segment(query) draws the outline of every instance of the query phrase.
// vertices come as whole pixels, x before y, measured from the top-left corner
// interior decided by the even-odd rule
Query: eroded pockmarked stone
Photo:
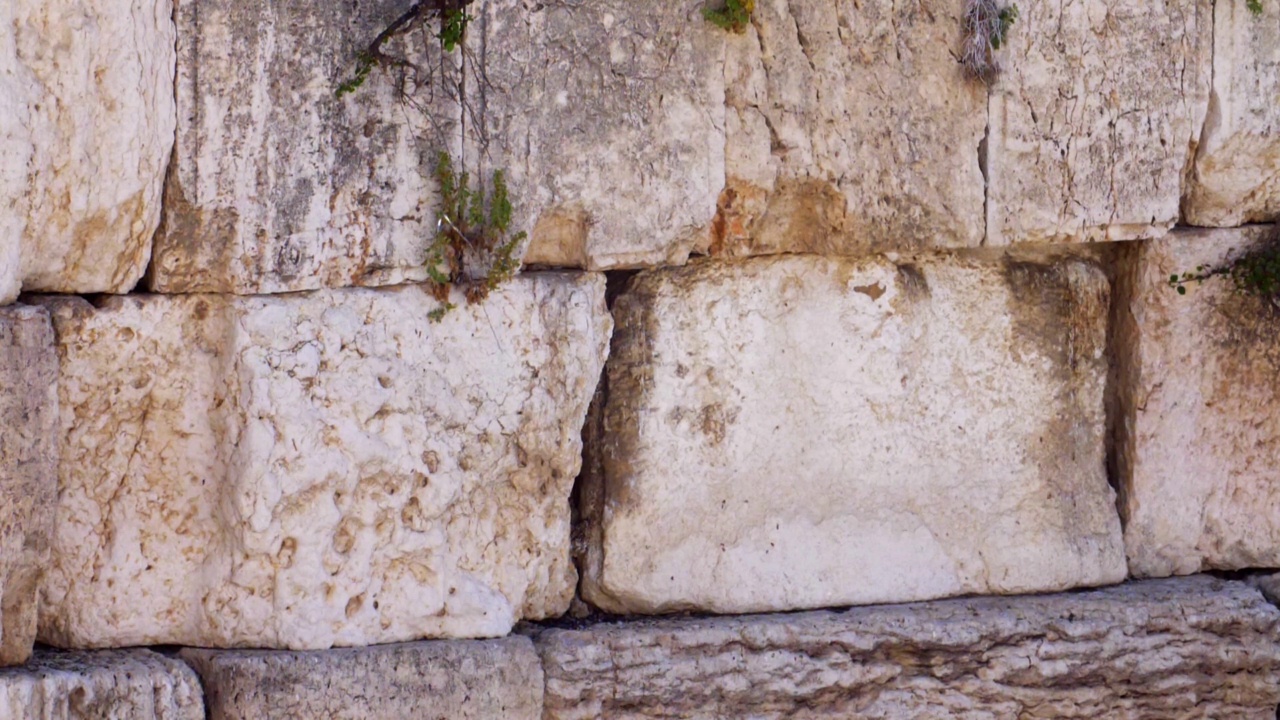
[[[0,209],[0,304],[13,299],[20,289],[74,293],[127,292],[145,271],[160,213],[161,187],[173,144],[175,117],[173,80],[174,30],[171,0],[7,0],[0,9]]]
[[[791,256],[646,272],[635,278],[613,307],[618,323],[601,419],[593,433],[583,508],[589,523],[584,590],[587,599],[610,611],[646,613],[690,609],[729,612],[769,611],[920,599],[967,593],[1017,593],[1119,582],[1125,574],[1119,522],[1104,470],[1104,357],[1109,286],[1101,270],[1082,259],[982,259],[948,256],[895,262]]]
[[[342,718],[350,720],[437,718],[452,720],[539,720],[542,716],[543,676],[539,657],[528,637],[481,641],[433,641],[371,647],[299,652],[250,650],[230,651],[186,649],[180,655],[201,674],[210,720],[253,720],[270,717],[311,718]]]
[[[1185,574],[1206,570],[1280,566],[1280,474],[1280,323],[1280,311],[1271,300],[1238,292],[1227,277],[1187,284],[1184,296],[1169,285],[1170,276],[1225,266],[1276,233],[1273,227],[1183,232],[1133,248],[1122,266],[1117,333],[1122,414],[1118,450],[1127,553],[1131,571],[1140,577]]]
[[[1149,720],[1178,717],[1272,719],[1280,694],[1280,613],[1245,584],[1201,577],[1136,583],[1092,592],[1031,597],[983,598],[786,615],[601,624],[582,630],[551,630],[536,637],[546,676],[546,719],[555,720],[700,717],[921,719],[925,718],[1103,717]]]
[[[36,653],[26,667],[0,670],[0,716],[10,720],[100,720],[116,718],[134,720],[204,720],[205,714],[200,681],[191,668],[181,661],[147,650],[84,652],[62,652],[43,650]]]
[[[981,245],[984,234],[984,180],[979,158],[986,125],[987,93],[981,81],[966,77],[959,62],[963,0],[948,0],[927,5],[876,0],[854,3],[832,0],[783,0],[756,3],[751,25],[742,36],[728,36],[726,71],[726,184],[708,249],[715,254],[742,255],[800,252],[859,254],[867,251]]]
[[[1086,0],[1072,3],[1019,2],[1019,18],[1008,35],[1003,72],[992,90],[988,150],[987,244],[1002,245],[1025,242],[1071,242],[1159,237],[1178,221],[1184,174],[1195,152],[1207,106],[1213,35],[1212,3],[1207,0],[1144,0],[1122,3]]]
[[[93,307],[82,300],[50,300],[62,361],[62,430],[67,442],[60,468],[59,527],[39,626],[44,641],[70,647],[170,644],[310,649],[422,638],[501,636],[519,619],[561,614],[572,597],[576,574],[568,558],[570,490],[580,463],[580,428],[607,349],[611,321],[604,305],[602,275],[522,275],[481,305],[459,307],[434,324],[428,315],[439,306],[425,286],[319,292],[276,297],[128,296]]]
[[[57,357],[48,313],[43,308],[15,306],[0,308],[0,666],[25,663],[35,642],[39,589],[49,557],[57,483],[58,437]]]
[[[1208,111],[1188,183],[1184,207],[1187,222],[1194,225],[1231,226],[1280,218],[1280,103],[1275,102],[1280,93],[1280,4],[1261,2],[1262,14],[1254,15],[1243,2],[1215,2],[1212,84]]]

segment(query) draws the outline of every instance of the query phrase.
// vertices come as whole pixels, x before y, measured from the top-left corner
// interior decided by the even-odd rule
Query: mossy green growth
[[[720,28],[735,33],[744,33],[751,20],[751,16],[754,10],[755,0],[725,0],[725,4],[721,7],[716,8],[706,7],[701,10],[705,19]]]
[[[1261,15],[1263,11],[1261,0],[1246,0],[1246,6],[1251,13],[1255,15]]]
[[[993,25],[990,35],[989,40],[991,47],[995,50],[999,50],[1005,42],[1009,31],[1019,17],[1019,11],[1017,5],[1013,4],[1000,10]]]
[[[501,285],[515,276],[521,265],[516,253],[527,234],[522,231],[513,235],[509,233],[513,210],[503,170],[494,170],[488,192],[481,186],[472,189],[469,173],[455,171],[453,160],[447,152],[438,155],[435,173],[441,198],[436,235],[427,253],[426,270],[442,306],[431,314],[432,321],[440,321],[454,306],[448,303],[450,290],[455,287],[462,289],[469,304],[480,302]]]
[[[1274,305],[1280,308],[1280,234],[1273,236],[1249,252],[1220,267],[1198,266],[1195,271],[1170,275],[1169,284],[1180,294],[1186,294],[1186,284],[1190,282],[1202,283],[1212,278],[1221,276],[1230,279],[1238,292],[1270,301]]]

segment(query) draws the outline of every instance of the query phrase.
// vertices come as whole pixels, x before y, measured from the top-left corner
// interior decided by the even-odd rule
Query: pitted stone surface
[[[1209,108],[1189,180],[1184,208],[1187,222],[1194,225],[1229,226],[1280,219],[1280,106],[1275,100],[1280,94],[1280,5],[1263,2],[1261,16],[1254,16],[1243,2],[1215,2],[1212,84]]]
[[[1280,311],[1269,302],[1236,292],[1228,278],[1188,284],[1186,296],[1169,287],[1169,276],[1227,263],[1275,233],[1272,227],[1182,232],[1135,247],[1122,267],[1117,352],[1123,412],[1118,445],[1123,511],[1127,518],[1125,537],[1131,572],[1139,577],[1187,574],[1205,570],[1280,566],[1280,481],[1276,469],[1280,464]]]
[[[7,0],[0,9],[0,209],[0,304],[14,299],[20,289],[71,293],[126,292],[131,289],[145,271],[160,213],[161,187],[173,145],[175,118],[173,81],[174,37],[171,0]]]
[[[546,676],[546,720],[717,717],[779,718],[960,719],[1063,717],[1162,720],[1173,717],[1272,719],[1280,696],[1280,614],[1257,592],[1240,583],[1201,578],[1140,582],[1093,592],[1017,598],[980,598],[802,614],[598,624],[583,630],[551,630],[536,637]]]
[[[529,638],[514,637],[488,641],[440,641],[310,652],[184,650],[181,655],[200,674],[206,694],[209,720],[258,720],[262,718],[327,718],[335,720],[539,720],[542,714],[543,678],[540,660]]]
[[[1213,43],[1212,3],[1208,0],[1144,0],[1122,3],[1086,0],[1072,3],[1019,2],[1020,16],[1008,35],[1004,72],[992,89],[988,149],[987,244],[1121,240],[1160,236],[1177,222],[1184,175],[1195,153],[1207,107]]]
[[[984,238],[984,181],[979,157],[986,124],[987,89],[978,81],[966,77],[958,62],[964,0],[920,4],[874,0],[854,4],[840,0],[758,0],[751,26],[743,36],[728,35],[726,70],[726,185],[708,249],[714,254],[743,255],[800,252],[849,254],[928,247],[979,246]]]
[[[43,650],[36,653],[25,667],[0,670],[0,716],[8,720],[205,720],[201,684],[195,673],[184,662],[146,650],[83,652],[62,652]]]
[[[62,363],[62,430],[66,443],[59,471],[58,531],[41,611],[40,636],[52,645],[78,647],[160,644],[309,649],[435,637],[480,637],[505,635],[517,619],[559,615],[572,598],[576,575],[568,556],[570,490],[580,463],[581,424],[605,357],[611,321],[604,305],[604,278],[596,275],[536,274],[513,280],[482,305],[459,307],[436,325],[427,315],[439,306],[424,286],[360,289],[274,297],[132,295],[93,307],[82,300],[50,300]]]
[[[1104,469],[1104,355],[1110,285],[1098,267],[1083,259],[942,257],[860,261],[791,256],[646,272],[636,277],[613,305],[618,328],[607,370],[604,410],[592,433],[582,508],[587,522],[584,597],[608,611],[645,613],[690,610],[738,613],[925,599],[969,593],[1020,593],[1118,582],[1126,576],[1118,518]]]
[[[28,659],[35,639],[39,588],[49,558],[57,484],[58,437],[57,357],[48,313],[40,308],[21,306],[0,307],[0,666],[20,664]]]
[[[376,71],[356,93],[337,99],[334,88],[351,73],[356,53],[407,6],[391,0],[337,4],[320,14],[308,3],[253,0],[178,0],[178,141],[166,196],[166,226],[158,238],[151,288],[157,291],[263,293],[352,285],[384,285],[427,278],[424,261],[436,230],[434,169],[437,151],[464,152],[469,170],[487,178],[494,169],[505,169],[515,209],[513,230],[531,233],[530,263],[601,268],[684,261],[697,236],[710,224],[723,180],[722,35],[699,18],[699,0],[611,0],[589,3],[547,2],[528,7],[517,0],[496,0],[477,6],[469,32],[465,111],[447,95],[456,93],[461,50],[441,58],[438,45],[415,36],[424,87],[409,86],[412,103],[400,101],[394,75]]]

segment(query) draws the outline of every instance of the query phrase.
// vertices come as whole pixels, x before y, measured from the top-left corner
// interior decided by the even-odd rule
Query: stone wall
[[[994,78],[978,79],[961,64],[969,0],[759,0],[740,33],[704,21],[701,0],[475,1],[463,48],[448,52],[424,26],[386,46],[410,65],[375,69],[357,93],[337,94],[363,46],[413,3],[397,0],[319,6],[294,0],[17,0],[0,7],[0,278],[0,718],[675,718],[1275,717],[1280,700],[1280,513],[1280,285],[1250,294],[1229,276],[1170,283],[1270,252],[1280,282],[1280,3],[1252,14],[1243,0],[1021,2]],[[433,168],[442,150],[478,179],[505,171],[525,270],[481,300],[431,282],[433,243],[447,218]]]

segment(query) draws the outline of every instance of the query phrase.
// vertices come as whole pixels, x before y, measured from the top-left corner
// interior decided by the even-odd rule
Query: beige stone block
[[[610,611],[647,613],[689,610],[735,613],[916,600],[963,594],[1037,592],[1117,582],[1125,576],[1119,521],[1104,470],[1104,383],[1109,284],[1100,269],[1083,259],[952,256],[855,260],[789,256],[641,273],[613,305],[618,328],[606,374],[606,393],[591,449],[582,510],[589,523],[583,588],[586,599]]]
[[[1135,583],[1093,592],[1017,598],[974,598],[899,606],[750,617],[689,619],[595,625],[579,630],[548,630],[536,638],[546,674],[546,720],[696,717],[921,719],[930,720],[1037,717],[1165,720],[1172,717],[1271,720],[1280,697],[1280,613],[1245,584],[1199,577]]]
[[[0,670],[0,716],[8,720],[204,720],[205,716],[201,685],[195,673],[182,661],[147,650],[88,652],[64,652],[40,650],[26,667]]]
[[[174,142],[175,110],[173,85],[174,29],[170,0],[8,0],[0,10],[0,207],[6,208],[0,220],[0,303],[13,299],[20,289],[71,293],[126,292],[136,284],[149,262],[152,238],[160,218],[161,186]]]
[[[980,160],[986,122],[986,90],[981,82],[967,77],[955,58],[961,53],[963,0],[921,4],[874,0],[856,3],[844,0],[757,0],[751,26],[743,36],[728,36],[726,68],[726,184],[708,249],[714,254],[745,255],[802,252],[849,254],[928,247],[980,246],[984,236],[984,180]]]
[[[353,71],[355,55],[407,6],[391,0],[337,4],[320,14],[309,4],[248,0],[177,0],[179,129],[173,170],[167,183],[166,226],[158,237],[151,289],[163,292],[271,293],[324,287],[385,285],[428,278],[424,263],[437,226],[434,164],[441,149],[465,158],[466,169],[489,178],[494,169],[506,170],[515,212],[512,231],[529,231],[532,263],[599,269],[684,261],[698,234],[710,223],[723,179],[722,39],[698,17],[699,0],[610,0],[585,4],[545,3],[528,7],[515,0],[498,0],[475,5],[466,48],[443,57],[437,42],[414,33],[411,48],[398,43],[387,47],[419,64],[421,87],[408,83],[408,103],[398,93],[396,73],[376,71],[359,91],[339,99],[334,90]],[[466,108],[456,102],[462,58],[467,57]]]
[[[206,694],[209,720],[257,720],[270,717],[358,720],[538,720],[542,717],[543,677],[540,659],[528,637],[483,641],[435,641],[316,652],[183,650],[181,656],[199,672]]]
[[[81,300],[49,300],[62,358],[62,431],[67,443],[59,471],[58,532],[43,601],[39,636],[57,646],[86,647],[157,644],[311,649],[440,637],[503,636],[516,620],[559,615],[572,599],[576,575],[569,558],[569,493],[580,464],[581,424],[604,360],[611,326],[600,275],[536,274],[519,277],[479,305],[459,307],[436,325],[428,316],[439,305],[423,285],[274,296],[127,296],[93,307]]]
[[[1212,85],[1207,116],[1196,151],[1183,208],[1188,222],[1195,225],[1230,226],[1277,219],[1280,215],[1280,101],[1280,5],[1263,2],[1260,17],[1248,12],[1245,2],[1219,2],[1214,4],[1214,31]]]
[[[1009,35],[1003,74],[992,90],[988,152],[987,245],[1003,245],[1026,242],[1073,242],[1158,237],[1178,222],[1184,175],[1194,156],[1207,106],[1213,42],[1212,3],[1207,0],[1143,0],[1121,3],[1093,0],[1065,4],[1035,0],[1017,3],[1021,14]]]
[[[1236,292],[1229,278],[1189,284],[1181,296],[1168,283],[1170,276],[1228,263],[1275,231],[1267,226],[1243,229],[1182,232],[1132,248],[1123,266],[1117,333],[1122,413],[1117,444],[1126,545],[1131,572],[1139,577],[1187,574],[1205,570],[1280,566],[1280,409],[1280,310],[1267,301]]]
[[[22,664],[30,656],[36,634],[37,608],[40,585],[50,555],[57,483],[58,441],[57,357],[48,313],[38,307],[15,306],[0,308],[0,666]]]

